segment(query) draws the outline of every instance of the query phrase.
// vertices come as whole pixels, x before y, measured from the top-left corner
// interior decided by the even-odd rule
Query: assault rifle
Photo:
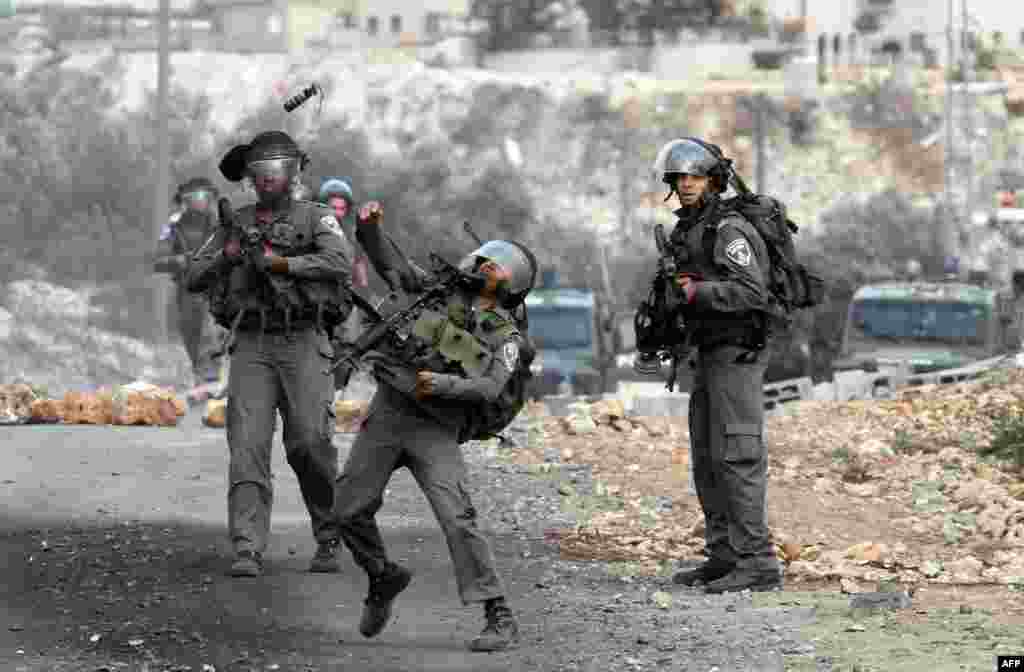
[[[637,372],[646,375],[657,375],[660,371],[662,362],[672,362],[666,386],[669,391],[674,390],[679,367],[687,358],[692,348],[693,320],[687,320],[683,314],[685,303],[677,283],[678,268],[673,244],[667,238],[663,225],[659,223],[654,228],[655,240],[659,258],[658,270],[653,279],[648,297],[638,308],[634,320],[638,356],[634,367]]]
[[[258,269],[272,291],[274,295],[271,299],[276,303],[281,303],[281,309],[293,308],[286,299],[288,295],[287,290],[294,285],[294,279],[270,273],[263,265],[262,258],[266,254],[265,245],[268,242],[263,231],[257,225],[246,228],[239,226],[229,199],[225,197],[221,197],[218,202],[218,212],[221,226],[228,230],[228,235],[236,237],[239,241],[243,257],[253,267]]]
[[[478,290],[477,281],[432,252],[430,258],[433,271],[423,283],[422,291],[415,301],[408,306],[386,317],[362,295],[352,290],[353,303],[366,314],[372,326],[364,332],[352,343],[335,342],[335,362],[324,372],[335,375],[335,387],[340,390],[347,385],[352,374],[359,366],[360,358],[386,342],[404,350],[412,336],[406,332],[424,310],[444,308],[452,294],[462,289]],[[334,373],[341,367],[341,371]]]

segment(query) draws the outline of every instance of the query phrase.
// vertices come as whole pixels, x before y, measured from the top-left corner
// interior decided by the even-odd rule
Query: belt
[[[242,331],[262,331],[266,333],[278,333],[290,330],[301,330],[317,326],[316,315],[305,312],[292,314],[291,319],[287,320],[284,312],[278,310],[268,311],[263,315],[254,310],[249,310],[238,323],[237,330]]]

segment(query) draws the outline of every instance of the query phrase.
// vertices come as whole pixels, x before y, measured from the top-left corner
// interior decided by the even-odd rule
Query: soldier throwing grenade
[[[369,577],[369,588],[359,629],[366,638],[378,635],[390,620],[392,602],[410,583],[412,572],[388,559],[375,518],[392,472],[404,466],[411,471],[428,500],[447,539],[463,604],[483,602],[487,626],[468,646],[473,651],[493,651],[513,646],[518,640],[518,626],[505,600],[505,589],[497,573],[490,545],[477,523],[477,513],[470,500],[467,473],[460,446],[473,432],[480,405],[497,400],[519,364],[521,336],[511,312],[523,301],[535,282],[536,262],[527,248],[507,241],[489,241],[463,259],[458,268],[476,282],[476,288],[451,297],[444,313],[423,310],[411,332],[426,348],[411,361],[385,348],[367,355],[378,383],[363,430],[358,434],[338,482],[336,509],[343,541]],[[376,225],[383,210],[373,201],[360,212],[360,227]],[[374,267],[383,275],[388,265],[371,256]],[[405,278],[402,284],[415,294],[416,281]]]

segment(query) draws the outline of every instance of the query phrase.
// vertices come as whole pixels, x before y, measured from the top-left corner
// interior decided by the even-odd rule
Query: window
[[[881,339],[891,342],[912,341],[930,341],[984,344],[989,316],[988,311],[984,306],[955,302],[891,302],[880,300],[862,300],[854,303],[851,308],[851,321],[854,335],[857,340]]]
[[[440,15],[435,12],[429,12],[425,18],[425,32],[429,35],[437,35],[440,31]]]
[[[926,35],[922,32],[912,32],[910,35],[909,47],[911,52],[919,53],[924,51],[926,47]]]
[[[399,15],[392,15],[390,19],[390,28],[392,33],[400,33],[402,30],[402,17]]]
[[[379,21],[378,17],[374,16],[370,16],[367,20],[367,31],[369,35],[377,35],[379,28]]]

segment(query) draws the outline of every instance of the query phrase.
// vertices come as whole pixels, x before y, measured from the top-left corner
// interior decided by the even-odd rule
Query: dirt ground
[[[257,580],[233,579],[223,574],[230,561],[225,525],[226,448],[223,431],[203,427],[192,413],[176,428],[47,425],[0,428],[4,477],[0,486],[0,552],[5,561],[0,591],[0,670],[15,672],[176,671],[214,672],[354,670],[523,671],[728,669],[736,660],[758,661],[755,669],[783,670],[780,647],[800,648],[802,639],[786,624],[806,617],[755,607],[748,596],[706,597],[695,590],[674,588],[665,577],[633,576],[603,562],[574,562],[560,558],[557,531],[572,527],[558,492],[561,480],[509,462],[484,444],[467,445],[465,452],[472,479],[474,504],[494,536],[496,560],[521,625],[523,645],[511,652],[472,655],[464,646],[482,628],[482,609],[459,604],[445,541],[408,472],[395,473],[379,517],[390,552],[415,572],[414,582],[396,604],[395,621],[376,639],[366,640],[356,631],[366,580],[344,552],[342,575],[312,575],[305,571],[314,547],[296,483],[278,445],[274,456],[275,504],[267,575]],[[665,609],[651,601],[658,591],[672,592],[674,604]],[[353,436],[336,438],[343,461]],[[782,633],[769,643],[761,635],[770,626]],[[577,475],[570,467],[555,467],[560,474]]]
[[[686,431],[681,422],[655,418],[573,435],[561,419],[525,414],[512,435],[518,445],[466,444],[475,507],[495,537],[495,555],[523,631],[521,648],[498,654],[470,654],[463,644],[481,628],[480,609],[459,604],[444,539],[408,472],[395,474],[379,516],[389,549],[417,573],[413,585],[396,603],[396,619],[378,639],[365,641],[356,630],[366,582],[346,553],[340,577],[305,573],[313,546],[298,490],[278,443],[274,461],[276,497],[267,576],[254,581],[226,578],[225,482],[227,455],[223,431],[203,427],[192,412],[175,428],[61,426],[1,427],[0,542],[6,570],[0,588],[0,669],[21,672],[328,670],[534,670],[541,672],[788,670],[935,671],[989,669],[994,653],[1024,653],[1024,614],[1017,586],[1005,581],[1020,554],[1010,530],[991,540],[985,509],[957,543],[948,543],[943,526],[983,481],[1008,493],[1017,476],[963,453],[915,452],[861,456],[850,446],[870,443],[852,427],[898,426],[898,405],[876,417],[855,408],[807,406],[770,419],[768,434],[772,448],[769,514],[781,555],[798,552],[800,559],[788,561],[786,589],[777,593],[712,596],[670,582],[681,561],[698,560],[702,547],[699,506],[687,492]],[[848,593],[875,590],[888,581],[913,591],[911,609],[864,614],[850,610]],[[957,466],[943,492],[948,499],[920,512],[919,481],[943,477],[943,467]],[[955,564],[970,556],[983,566],[971,577]],[[936,576],[924,577],[922,566],[932,559],[947,563]],[[353,435],[336,437],[343,461]],[[927,409],[911,408],[917,418],[928,418]]]

